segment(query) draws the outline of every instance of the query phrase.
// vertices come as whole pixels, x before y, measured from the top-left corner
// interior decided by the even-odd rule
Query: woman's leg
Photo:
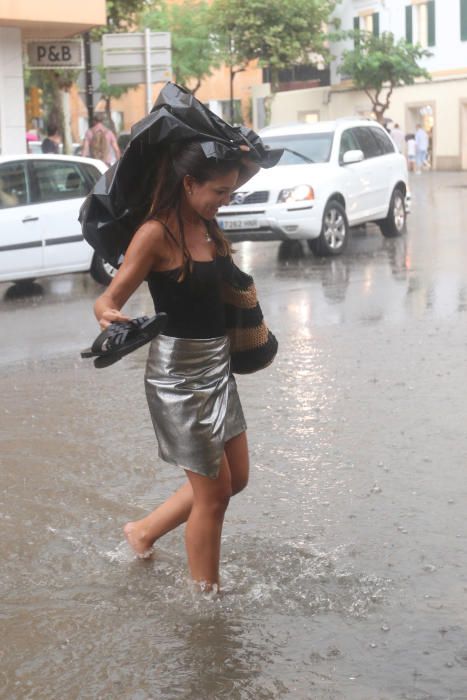
[[[193,499],[193,493],[191,484],[187,482],[163,503],[147,516],[137,521],[127,523],[124,527],[124,532],[128,542],[139,556],[146,556],[155,541],[187,520],[191,510]]]
[[[155,541],[187,520],[190,514],[193,501],[193,490],[189,480],[162,504],[147,516],[137,521],[127,523],[124,528],[125,535],[129,543],[138,555],[143,556],[148,553]],[[246,433],[244,432],[225,443],[225,454],[231,475],[232,496],[245,488],[248,482],[249,466],[248,449]]]
[[[214,480],[196,473],[186,470],[186,473],[192,487],[193,495],[193,503],[186,527],[185,534],[186,547],[190,572],[193,580],[201,584],[204,590],[211,590],[213,586],[219,584],[219,565],[222,527],[225,513],[232,493],[230,469],[225,455],[223,455],[221,466],[218,477]]]

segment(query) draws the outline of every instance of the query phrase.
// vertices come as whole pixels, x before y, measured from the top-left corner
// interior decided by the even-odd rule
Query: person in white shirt
[[[397,122],[391,130],[390,134],[399,152],[403,154],[405,153],[405,135]]]
[[[414,134],[406,134],[406,153],[408,164],[408,168],[409,172],[414,172],[415,168],[416,146]]]
[[[427,158],[429,142],[429,138],[427,133],[420,124],[417,124],[416,135],[415,133],[416,153],[416,173],[420,173],[423,165]]]

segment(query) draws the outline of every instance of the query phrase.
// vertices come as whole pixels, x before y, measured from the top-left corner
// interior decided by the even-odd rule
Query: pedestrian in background
[[[83,141],[82,152],[82,156],[94,158],[103,161],[108,167],[120,157],[121,153],[114,133],[104,125],[104,113],[96,113],[94,116],[94,123],[93,127],[87,130]]]
[[[36,142],[40,141],[39,129],[38,128],[37,120],[33,119],[32,122],[31,128],[27,130],[26,134],[26,138],[27,152],[30,153],[32,152],[28,145],[32,142]]]
[[[391,129],[390,134],[397,148],[400,153],[405,154],[405,135],[398,123],[395,123],[393,128]]]
[[[58,154],[61,141],[60,136],[58,130],[55,126],[49,125],[47,128],[47,135],[42,142],[41,147],[42,153],[51,153]]]
[[[407,134],[405,138],[406,142],[406,155],[408,164],[408,168],[409,172],[415,172],[416,150],[416,143],[414,134]]]
[[[428,151],[429,142],[429,138],[427,133],[423,127],[419,123],[417,126],[415,135],[416,151],[416,174],[420,174],[423,167],[426,163]]]

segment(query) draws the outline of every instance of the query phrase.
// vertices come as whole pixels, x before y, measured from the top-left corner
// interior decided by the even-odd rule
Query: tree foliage
[[[147,0],[106,0],[106,7],[107,23],[105,27],[96,28],[92,33],[93,39],[99,38],[103,33],[110,33],[127,32],[132,30],[137,22],[138,15],[145,10],[148,3]]]
[[[425,68],[419,65],[419,60],[432,55],[429,51],[422,48],[419,44],[413,45],[408,43],[403,39],[396,41],[392,33],[384,33],[379,37],[367,32],[359,31],[352,31],[341,35],[340,38],[353,38],[355,43],[354,49],[344,51],[338,71],[352,79],[356,87],[364,91],[371,101],[377,120],[383,122],[384,114],[390,104],[390,98],[395,87],[413,84],[417,78],[423,78],[430,79],[430,75]]]
[[[260,66],[271,68],[273,89],[277,86],[279,70],[295,64],[311,64],[316,62],[319,57],[327,58],[329,54],[324,27],[330,20],[331,13],[339,0],[213,0],[211,8],[211,28],[217,37],[224,61],[237,71],[245,69],[249,62],[257,59]]]
[[[141,25],[155,31],[166,31],[171,32],[172,48],[172,64],[174,80],[178,83],[188,88],[191,83],[191,90],[194,94],[200,86],[202,80],[211,74],[211,69],[220,65],[220,58],[216,52],[209,24],[209,6],[206,0],[185,0],[181,2],[173,3],[163,0],[141,15]]]

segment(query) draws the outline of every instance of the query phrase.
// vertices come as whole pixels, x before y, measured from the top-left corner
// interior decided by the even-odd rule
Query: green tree
[[[143,13],[140,18],[140,23],[143,28],[148,28],[154,31],[166,31],[171,32],[172,51],[172,66],[174,81],[190,89],[193,94],[198,90],[203,79],[210,75],[213,67],[220,65],[221,61],[215,46],[209,26],[210,10],[206,0],[184,0],[179,3],[170,3],[163,0]]]
[[[132,31],[137,23],[139,13],[143,12],[149,3],[148,0],[106,0],[106,4],[107,24],[105,28],[94,30],[93,38],[96,38],[96,34],[125,32]]]
[[[217,37],[220,52],[230,71],[231,79],[231,100],[233,100],[233,83],[236,74],[245,70],[250,62],[257,59],[260,66],[269,68],[271,72],[271,82],[273,91],[277,88],[279,70],[298,64],[312,64],[329,57],[326,32],[322,30],[330,21],[331,14],[339,0],[213,0],[211,8],[211,29]]]
[[[427,50],[418,45],[409,44],[403,39],[396,41],[392,33],[384,33],[380,36],[376,36],[369,32],[357,31],[342,33],[338,38],[354,38],[354,49],[344,51],[341,62],[338,69],[340,73],[352,79],[355,86],[364,91],[370,100],[377,120],[381,123],[384,121],[384,115],[390,104],[391,96],[395,87],[413,84],[417,78],[423,78],[430,79],[430,74],[419,63],[420,59],[433,55]]]

